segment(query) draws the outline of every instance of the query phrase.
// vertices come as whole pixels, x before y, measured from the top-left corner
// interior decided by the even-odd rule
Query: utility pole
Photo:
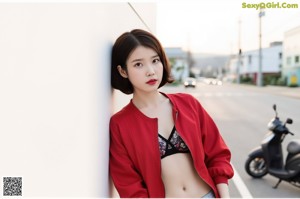
[[[239,29],[238,44],[238,56],[237,71],[237,84],[240,84],[240,76],[241,60],[241,19],[239,19],[238,24]]]
[[[262,49],[261,45],[262,41],[262,34],[261,19],[265,14],[264,10],[262,9],[260,9],[259,14],[259,64],[257,76],[257,86],[261,87],[262,85],[263,87],[262,67]]]

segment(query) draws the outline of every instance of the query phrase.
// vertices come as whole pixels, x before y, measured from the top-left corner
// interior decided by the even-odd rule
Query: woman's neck
[[[149,93],[145,94],[139,93],[134,93],[133,95],[133,99],[132,99],[135,106],[139,109],[150,108],[154,108],[159,106],[166,98],[158,91]]]

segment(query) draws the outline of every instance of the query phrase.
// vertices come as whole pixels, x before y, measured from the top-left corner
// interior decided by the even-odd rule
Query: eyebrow
[[[142,58],[140,59],[136,59],[132,61],[131,62],[131,63],[136,62],[144,60]],[[150,58],[152,59],[160,56],[157,54],[153,56]]]

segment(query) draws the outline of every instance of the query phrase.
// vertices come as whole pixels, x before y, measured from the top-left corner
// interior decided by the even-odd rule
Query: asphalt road
[[[182,86],[173,87],[175,86],[164,87],[160,90],[167,93],[178,92],[184,92],[189,93],[196,97],[215,121],[228,146],[232,152],[232,163],[237,173],[241,178],[243,183],[238,183],[233,180],[230,181],[230,191],[231,197],[241,198],[243,196],[241,186],[244,182],[246,188],[254,198],[300,198],[300,189],[293,186],[286,182],[282,182],[276,190],[271,187],[277,183],[277,179],[269,175],[266,176],[261,179],[254,179],[245,172],[244,165],[250,150],[259,145],[264,136],[267,132],[267,124],[275,114],[272,108],[273,103],[277,103],[277,110],[280,118],[284,120],[288,117],[292,118],[294,123],[289,125],[289,129],[296,134],[293,136],[287,136],[283,145],[283,149],[285,152],[287,143],[292,139],[300,139],[300,98],[296,98],[288,96],[280,95],[268,92],[262,88],[256,89],[253,86],[250,90],[247,87],[233,86],[229,84],[220,86],[206,85],[199,83],[196,88],[185,88]]]

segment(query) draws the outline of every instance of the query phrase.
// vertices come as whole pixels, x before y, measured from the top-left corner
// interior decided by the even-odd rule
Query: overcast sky
[[[259,48],[259,23],[258,10],[254,8],[242,8],[243,4],[250,7],[258,3],[272,3],[282,5],[282,3],[291,4],[297,4],[299,8],[265,8],[265,17],[262,17],[262,43],[263,47],[268,47],[270,42],[283,40],[285,32],[300,25],[300,0],[213,0],[120,0],[0,0],[0,3],[15,2],[13,3],[34,2],[48,2],[85,3],[89,2],[100,3],[113,3],[128,2],[133,3],[137,2],[142,3],[156,3],[157,7],[157,25],[156,32],[159,39],[165,47],[181,47],[184,49],[189,49],[194,52],[221,54],[226,54],[237,53],[239,48],[239,42],[241,47],[242,51],[253,50]],[[239,18],[241,22],[239,34]]]
[[[239,18],[241,21],[241,37],[240,44],[243,51],[258,49],[259,43],[259,19],[258,15],[259,11],[254,8],[242,8],[243,2],[250,7],[254,6],[252,4],[263,2],[267,4],[273,2],[280,5],[284,2],[288,4],[297,4],[299,8],[265,8],[265,16],[262,17],[262,41],[263,47],[269,46],[269,43],[275,41],[282,41],[284,37],[284,32],[296,27],[300,25],[300,0],[273,1],[241,0],[199,0],[195,1],[187,0],[163,0],[157,2],[157,35],[165,47],[182,47],[185,49],[189,48],[191,51],[205,53],[226,54],[235,53],[238,51],[239,35]]]

